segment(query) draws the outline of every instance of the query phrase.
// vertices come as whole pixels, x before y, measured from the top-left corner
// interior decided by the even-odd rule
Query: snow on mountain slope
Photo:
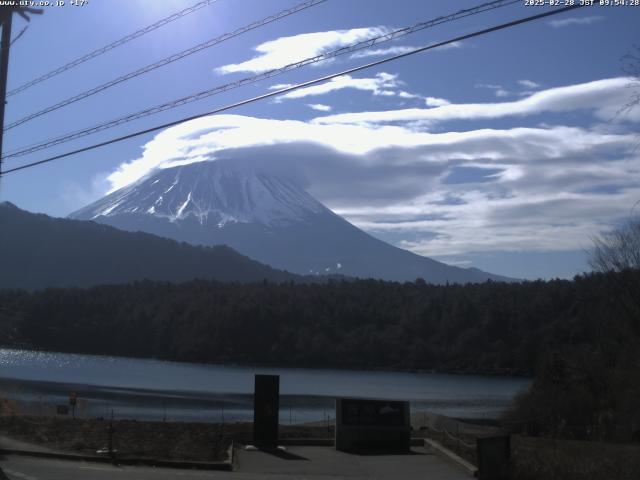
[[[111,194],[88,207],[74,213],[71,217],[95,220],[101,217],[111,217],[123,214],[145,214],[175,222],[191,217],[201,224],[213,223],[222,228],[227,222],[254,223],[271,226],[303,221],[310,215],[324,212],[326,208],[306,192],[287,179],[265,175],[242,167],[216,162],[201,162],[181,167],[161,170],[152,176]]]
[[[457,282],[461,283],[508,279],[477,270],[453,267],[393,246],[374,238],[332,212],[290,179],[258,171],[230,161],[208,161],[160,170],[134,184],[117,191],[72,214],[70,218],[100,222],[123,230],[142,231],[197,245],[214,245],[225,244],[250,257],[273,267],[301,274],[333,274],[400,281],[412,281],[420,277],[431,283]]]

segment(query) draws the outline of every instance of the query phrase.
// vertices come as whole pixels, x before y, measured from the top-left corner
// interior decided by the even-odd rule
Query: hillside
[[[94,285],[127,283],[144,279],[160,281],[182,282],[198,278],[226,282],[256,282],[265,279],[276,282],[301,279],[301,277],[273,269],[250,259],[225,246],[206,247],[194,246],[146,233],[121,231],[115,228],[91,222],[54,218],[41,214],[34,214],[21,210],[9,202],[0,203],[0,266],[0,288],[19,288],[31,290],[53,287],[85,287]]]

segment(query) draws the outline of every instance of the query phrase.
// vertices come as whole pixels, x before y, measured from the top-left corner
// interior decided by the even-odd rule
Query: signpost
[[[279,416],[279,375],[255,375],[254,404],[254,443],[255,447],[277,449]]]
[[[70,392],[69,397],[69,403],[72,408],[72,418],[75,419],[75,411],[77,403],[77,393],[75,392]]]

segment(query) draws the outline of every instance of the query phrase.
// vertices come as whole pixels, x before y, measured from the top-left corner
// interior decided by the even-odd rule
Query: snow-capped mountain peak
[[[126,214],[145,215],[167,219],[171,222],[179,222],[189,219],[196,219],[200,224],[213,223],[222,228],[228,223],[255,223],[271,226],[305,221],[311,215],[326,212],[326,208],[301,188],[286,178],[266,174],[229,162],[208,161],[160,170],[130,186],[117,191],[73,214],[72,217],[96,220],[100,218]]]
[[[338,273],[342,275],[377,278],[400,281],[412,281],[419,277],[434,283],[483,281],[502,278],[480,271],[450,266],[390,245],[369,235],[335,214],[306,192],[300,185],[286,177],[258,171],[245,164],[227,160],[201,162],[160,170],[134,184],[119,190],[72,214],[72,218],[100,222],[123,230],[142,231],[196,245],[227,245],[251,258],[280,269],[303,274],[319,274]]]

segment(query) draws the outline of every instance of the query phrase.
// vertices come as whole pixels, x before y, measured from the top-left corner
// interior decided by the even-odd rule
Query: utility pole
[[[8,71],[9,59],[9,53],[11,41],[11,34],[13,10],[6,10],[2,12],[2,33],[0,47],[0,181],[2,176],[2,157],[3,149],[4,127],[4,119],[6,100],[6,92]]]
[[[28,14],[42,14],[44,10],[27,7],[0,7],[0,21],[2,25],[2,33],[0,43],[0,182],[2,177],[2,162],[4,131],[4,116],[5,112],[7,83],[9,60],[9,52],[11,44],[11,35],[13,12],[17,13],[26,20],[30,21]]]

